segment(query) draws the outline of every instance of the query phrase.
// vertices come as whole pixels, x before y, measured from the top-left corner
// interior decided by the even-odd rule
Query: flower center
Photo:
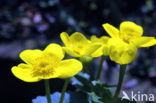
[[[48,64],[48,63],[41,62],[40,65],[41,68],[45,68]]]
[[[50,56],[45,56],[37,58],[33,68],[34,70],[33,75],[35,76],[46,77],[54,73],[55,72],[54,68],[56,68],[58,63],[58,61],[56,60],[57,59]]]

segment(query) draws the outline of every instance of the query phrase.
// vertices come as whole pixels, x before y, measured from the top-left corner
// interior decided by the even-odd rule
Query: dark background
[[[70,34],[74,32],[80,32],[84,34],[88,37],[93,34],[99,37],[103,35],[107,35],[103,28],[102,29],[102,24],[107,22],[117,27],[119,27],[120,22],[125,21],[132,21],[144,27],[144,35],[156,37],[156,4],[155,0],[0,0],[0,103],[31,103],[31,100],[39,95],[44,95],[44,85],[42,81],[35,83],[26,83],[14,77],[11,71],[11,67],[18,64],[22,62],[18,56],[20,52],[26,49],[36,49],[34,48],[44,49],[47,44],[54,42],[61,44],[60,35],[61,32],[67,32]],[[129,65],[127,74],[126,79],[124,85],[124,89],[129,90],[137,90],[139,87],[145,93],[151,91],[154,93],[156,93],[156,49],[155,47],[151,47],[146,49],[139,49],[137,58],[134,62]],[[102,82],[115,83],[114,76],[108,74],[112,73],[113,74],[118,66],[107,58],[107,60],[104,64],[104,68],[107,68],[109,64],[109,69],[102,70],[104,71],[102,78],[101,77]],[[64,81],[60,79],[52,79],[51,82],[51,92],[57,91],[61,91],[62,86]],[[99,60],[97,57],[94,61],[95,68]],[[75,89],[70,85],[68,89],[73,90]]]

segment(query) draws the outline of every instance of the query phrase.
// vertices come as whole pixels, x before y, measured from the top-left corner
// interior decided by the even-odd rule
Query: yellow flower
[[[111,37],[111,39],[109,39],[109,44],[108,42],[110,49],[110,58],[114,61],[121,64],[127,64],[133,61],[136,57],[137,52],[137,48],[142,47],[149,47],[155,45],[156,45],[156,39],[154,37],[150,37],[142,36],[143,34],[143,28],[140,26],[134,23],[129,21],[125,21],[120,24],[120,29],[118,29],[111,25],[107,23],[105,24],[103,24],[103,26],[106,31]]]
[[[95,51],[92,55],[92,56],[97,57],[102,56],[100,55],[108,56],[109,54],[109,49],[108,42],[110,38],[107,36],[102,36],[99,38],[98,38],[94,35],[92,35],[91,38],[91,42],[96,43],[98,43],[102,45],[102,46]]]
[[[68,54],[74,57],[81,57],[85,56],[94,57],[98,56],[96,54],[92,55],[101,45],[98,43],[93,43],[89,40],[82,34],[78,32],[73,33],[70,37],[66,32],[62,32],[60,36],[62,40],[65,45],[64,49],[66,52]]]
[[[125,42],[121,39],[111,38],[110,40],[109,38],[109,42],[110,50],[109,48],[110,59],[120,64],[128,64],[133,61],[136,57],[137,53],[137,49],[135,45],[131,44],[129,44]]]
[[[138,47],[147,47],[152,46],[156,44],[155,38],[154,37],[150,37],[142,36],[143,34],[143,28],[140,26],[134,23],[129,21],[124,21],[126,22],[122,22],[120,25],[120,30],[119,30],[113,26],[107,23],[105,24],[103,24],[103,26],[107,33],[113,38],[119,38],[123,40],[123,41],[128,43],[132,43]]]
[[[64,57],[64,52],[61,46],[57,44],[53,43],[51,44],[50,44],[42,51],[37,49],[33,50],[26,50],[20,53],[20,58],[26,63],[22,63],[17,66],[13,66],[12,69],[12,73],[18,78],[26,82],[36,82],[41,80],[42,79],[59,78],[67,78],[71,77],[75,75],[82,70],[82,63],[75,59],[62,60]]]

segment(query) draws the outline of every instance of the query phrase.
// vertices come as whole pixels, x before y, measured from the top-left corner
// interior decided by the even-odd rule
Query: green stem
[[[98,70],[96,78],[96,80],[99,80],[100,78],[103,65],[104,59],[105,61],[105,56],[101,56],[101,58]]]
[[[86,62],[88,63],[84,63],[84,69],[88,70],[88,72],[90,75],[90,79],[93,80],[94,80],[94,76],[93,71],[91,67],[91,62]]]
[[[83,71],[85,73],[89,73],[90,75],[90,79],[93,80],[94,80],[94,74],[92,69],[90,65],[91,65],[93,58],[92,57],[84,56],[76,59],[78,59],[78,60],[82,62],[84,68]]]
[[[45,81],[45,85],[46,95],[48,103],[52,103],[51,100],[50,93],[49,80],[47,78]]]
[[[59,103],[63,103],[65,93],[67,88],[70,81],[70,78],[66,79],[62,90],[61,97]]]
[[[90,77],[91,75],[90,79],[93,80],[94,80],[94,75],[93,71],[91,67],[91,63],[86,64],[88,65],[88,68],[87,68],[89,71]]]
[[[118,99],[122,85],[124,77],[126,70],[126,65],[120,65],[120,71],[118,83],[116,91],[114,97],[114,103],[116,103],[116,102]]]
[[[95,103],[92,98],[91,103]]]

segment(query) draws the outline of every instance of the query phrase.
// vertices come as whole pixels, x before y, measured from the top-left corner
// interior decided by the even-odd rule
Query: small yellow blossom
[[[120,64],[128,64],[133,61],[136,57],[137,53],[137,49],[135,45],[131,44],[129,44],[125,42],[121,39],[111,38],[110,40],[109,38],[109,42],[110,50],[109,48],[110,59]]]
[[[12,73],[18,78],[26,82],[36,82],[41,80],[42,79],[59,78],[67,78],[71,77],[75,75],[82,70],[82,63],[75,59],[62,60],[64,57],[64,52],[61,46],[57,44],[53,43],[51,44],[50,44],[42,51],[38,49],[32,50],[24,50],[24,51],[20,53],[20,58],[26,63],[22,63],[17,66],[13,66],[12,69]]]
[[[103,24],[103,26],[106,31],[111,37],[111,39],[109,39],[109,43],[110,53],[110,58],[114,61],[121,64],[127,64],[133,61],[136,57],[137,52],[137,48],[142,47],[149,47],[155,45],[156,45],[156,39],[154,37],[150,37],[142,36],[143,34],[143,28],[140,26],[134,23],[129,21],[125,21],[120,24],[120,29],[118,29],[111,25],[107,23]]]
[[[94,35],[92,35],[91,38],[91,42],[96,43],[98,43],[102,45],[102,46],[95,51],[92,55],[92,56],[97,57],[102,56],[100,55],[108,56],[109,54],[109,49],[108,42],[110,38],[111,37],[106,36],[102,36],[99,38],[98,38]]]
[[[92,57],[97,57],[97,55],[96,54],[92,55],[98,48],[100,48],[101,45],[98,43],[94,43],[89,40],[82,34],[78,32],[73,33],[70,37],[66,32],[62,32],[60,36],[65,46],[64,49],[66,52],[68,54],[74,57],[81,57],[85,56]]]

